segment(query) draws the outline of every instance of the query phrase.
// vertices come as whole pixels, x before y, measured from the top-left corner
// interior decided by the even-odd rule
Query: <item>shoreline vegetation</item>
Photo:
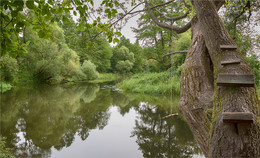
[[[171,95],[171,86],[172,88],[172,95],[179,95],[180,93],[180,76],[175,74],[174,72],[172,75],[170,71],[165,71],[163,72],[149,72],[139,73],[131,75],[126,75],[111,73],[102,73],[98,74],[98,78],[94,79],[95,80],[77,81],[71,81],[60,83],[51,83],[51,85],[60,84],[68,84],[70,85],[82,83],[91,83],[95,84],[108,83],[114,83],[116,87],[123,90],[124,91],[133,93],[137,93],[155,95],[159,94],[168,96]],[[13,85],[13,84],[2,82],[0,84],[1,93],[5,93],[5,92],[10,90],[18,84],[25,84],[23,83],[29,84],[33,84],[31,80],[26,82],[19,82]],[[257,86],[257,92],[259,95],[260,91],[260,86]]]
[[[150,94],[154,94],[171,95],[171,86],[172,88],[172,95],[176,95],[180,94],[180,76],[176,75],[171,76],[171,74],[168,70],[163,72],[157,73],[146,72],[148,73],[139,73],[134,75],[127,79],[123,80],[123,81],[116,84],[116,87],[128,92],[139,93]]]

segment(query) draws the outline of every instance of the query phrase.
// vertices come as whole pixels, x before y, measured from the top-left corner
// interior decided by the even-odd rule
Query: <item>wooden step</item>
[[[228,50],[237,49],[237,46],[235,45],[220,45],[220,48],[223,50]]]
[[[253,121],[253,114],[249,112],[225,112],[221,113],[223,114],[223,122],[228,123],[252,123]]]
[[[217,81],[217,86],[225,86],[242,87],[253,87],[254,85],[254,76],[252,75],[247,75],[231,74],[219,74]]]
[[[235,59],[231,60],[227,60],[221,61],[221,65],[225,65],[234,64],[240,64],[240,59]]]

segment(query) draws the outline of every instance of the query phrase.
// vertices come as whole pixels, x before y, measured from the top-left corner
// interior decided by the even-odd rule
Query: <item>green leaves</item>
[[[114,38],[113,41],[114,45],[116,43],[119,43],[119,39],[118,38]]]
[[[112,28],[110,25],[101,23],[101,19],[99,16],[90,26],[89,19],[88,10],[90,10],[90,6],[94,6],[94,0],[73,0],[73,2],[70,0],[59,1],[51,0],[11,0],[9,1],[1,1],[0,5],[1,9],[1,21],[3,25],[1,27],[1,37],[4,37],[1,41],[1,51],[5,50],[6,53],[10,52],[8,48],[12,46],[12,49],[18,49],[17,44],[10,44],[16,42],[20,43],[19,34],[21,35],[23,28],[32,26],[32,28],[36,31],[38,36],[42,38],[51,38],[51,26],[50,24],[56,21],[60,21],[64,24],[69,22],[68,15],[72,14],[75,16],[79,17],[78,22],[79,20],[78,29],[80,31],[84,31],[88,27],[97,27],[98,30],[104,32],[110,42],[118,43],[119,39],[112,36],[121,36],[121,33],[119,32],[114,33]],[[115,7],[119,5],[118,0],[103,0],[101,4],[106,8],[103,13],[105,13],[109,19],[116,16],[119,13]],[[10,40],[10,36],[18,38]],[[26,10],[26,13],[22,12]],[[7,45],[5,44],[10,43]],[[8,12],[8,14],[5,13]]]
[[[34,1],[29,0],[27,1],[26,2],[26,6],[30,9],[34,9]]]

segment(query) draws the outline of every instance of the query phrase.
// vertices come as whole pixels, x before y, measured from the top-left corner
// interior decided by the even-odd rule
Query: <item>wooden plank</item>
[[[231,60],[227,60],[221,61],[221,65],[225,65],[234,64],[240,64],[240,59],[235,59]]]
[[[217,86],[225,86],[246,87],[253,87],[254,85],[254,76],[252,75],[247,75],[231,74],[219,74],[217,81]]]
[[[252,123],[253,121],[253,114],[249,112],[223,112],[223,122],[230,123]]]
[[[228,50],[237,49],[237,46],[235,45],[220,45],[220,48],[223,50]]]

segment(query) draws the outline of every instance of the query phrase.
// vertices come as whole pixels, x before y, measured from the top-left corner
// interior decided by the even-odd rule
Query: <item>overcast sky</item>
[[[123,27],[121,31],[122,35],[131,40],[129,41],[132,43],[134,43],[136,41],[135,34],[132,30],[131,27],[135,27],[135,28],[139,27],[137,25],[137,21],[140,16],[138,15],[136,16],[135,16],[128,20],[128,21],[124,27]],[[97,8],[98,8],[103,0],[95,0],[94,3],[94,7]],[[129,4],[126,6],[128,11],[132,9],[131,5]],[[131,2],[131,0],[119,0],[119,2]],[[143,9],[143,6],[141,6],[134,9],[136,10],[134,11],[139,10]]]

